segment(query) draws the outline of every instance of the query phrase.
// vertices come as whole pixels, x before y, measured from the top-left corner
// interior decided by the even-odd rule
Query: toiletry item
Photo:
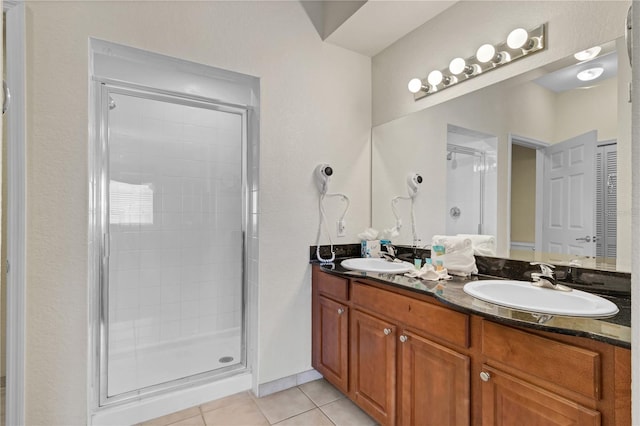
[[[414,258],[414,264],[416,268],[416,269],[420,269],[422,266],[422,259],[420,258]]]
[[[434,268],[435,266],[436,271],[442,270],[444,267],[444,263],[442,258],[438,262],[438,257],[444,256],[445,252],[445,248],[444,245],[433,245],[431,249],[431,258]],[[440,269],[437,268],[440,266]]]
[[[363,240],[361,243],[361,257],[371,257],[376,258],[380,257],[380,240]]]

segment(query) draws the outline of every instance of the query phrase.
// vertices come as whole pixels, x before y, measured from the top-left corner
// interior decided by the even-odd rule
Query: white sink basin
[[[400,263],[387,261],[388,260],[377,258],[354,258],[343,260],[340,265],[347,269],[366,272],[389,273],[405,273],[414,269],[414,265],[404,262]]]
[[[530,282],[506,280],[480,280],[468,283],[463,288],[465,293],[484,301],[524,311],[546,314],[583,317],[609,317],[618,313],[618,307],[613,303],[601,297],[575,289],[567,292],[533,286]]]

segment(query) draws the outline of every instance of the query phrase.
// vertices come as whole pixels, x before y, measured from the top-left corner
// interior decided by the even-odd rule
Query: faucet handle
[[[540,266],[542,274],[545,275],[549,276],[553,276],[554,272],[553,269],[555,269],[555,266],[547,263],[541,262],[530,262],[530,265],[536,265]]]

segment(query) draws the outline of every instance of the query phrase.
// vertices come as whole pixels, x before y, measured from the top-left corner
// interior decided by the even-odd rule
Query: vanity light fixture
[[[449,71],[454,75],[458,75],[464,72],[467,75],[471,75],[475,72],[475,68],[471,65],[467,65],[465,59],[459,57],[452,60],[449,65]]]
[[[589,60],[596,57],[600,52],[602,48],[599,46],[594,46],[594,47],[578,52],[574,54],[575,59],[579,61],[584,61]]]
[[[425,93],[429,92],[430,88],[426,85],[424,85],[421,79],[417,78],[414,78],[409,81],[408,86],[408,90],[412,93],[417,93],[421,91],[424,91]]]
[[[415,78],[410,81],[408,87],[410,92],[414,94],[414,100],[417,100],[464,81],[512,62],[523,57],[533,54],[545,48],[545,23],[536,28],[528,31],[522,28],[516,28],[509,33],[506,41],[499,44],[483,44],[476,50],[476,55],[467,58],[457,57],[451,60],[447,68],[440,70],[432,70],[425,79]]]
[[[601,67],[592,67],[594,68],[590,68],[580,71],[576,76],[579,80],[584,81],[589,81],[594,80],[601,76],[605,70]]]
[[[538,42],[539,42],[539,38],[535,37],[530,37],[529,32],[522,28],[517,28],[510,32],[507,38],[507,46],[511,49],[521,49],[530,50],[535,47]]]
[[[484,44],[477,49],[476,56],[477,60],[483,64],[491,62],[498,63],[502,62],[504,56],[500,53],[497,53],[495,47],[490,44]]]

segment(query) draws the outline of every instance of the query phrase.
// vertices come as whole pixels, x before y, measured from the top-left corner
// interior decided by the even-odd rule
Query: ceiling
[[[618,61],[617,53],[615,50],[588,61],[579,62],[545,75],[533,81],[548,89],[558,93],[579,88],[588,88],[593,86],[602,81],[616,76]],[[589,81],[581,81],[576,77],[579,72],[594,67],[600,67],[604,70],[601,76],[596,79]]]
[[[369,0],[365,2],[350,2],[355,4],[350,8],[343,8],[344,17],[336,17],[336,5],[341,2],[329,1],[314,2],[302,0],[302,4],[324,41],[369,56],[374,56],[407,34],[458,2],[456,1],[423,1],[391,0]],[[323,21],[343,21],[329,34],[324,34],[326,27]]]

